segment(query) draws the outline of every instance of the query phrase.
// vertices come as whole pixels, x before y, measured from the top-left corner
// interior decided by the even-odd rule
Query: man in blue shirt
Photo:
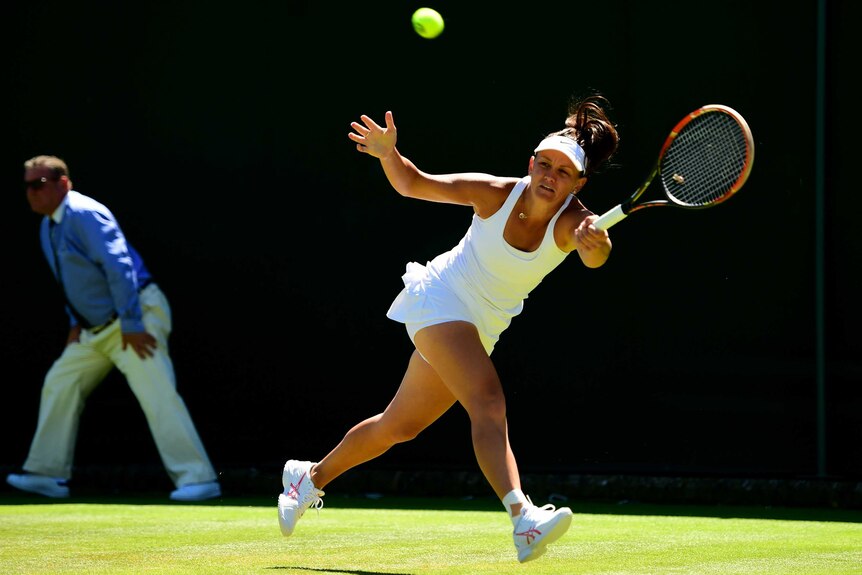
[[[152,279],[141,257],[128,243],[111,211],[99,202],[73,190],[66,162],[54,156],[37,156],[24,163],[26,195],[32,211],[44,216],[40,229],[41,247],[65,296],[71,326],[65,349],[46,374],[43,386],[38,422],[23,474],[9,474],[7,482],[18,489],[56,498],[68,497],[74,450],[80,417],[88,396],[115,366],[123,374],[141,406],[167,472],[177,488],[169,496],[174,501],[197,501],[221,497],[220,484],[185,404],[176,389],[176,380],[167,340],[172,329],[170,307],[164,295]]]

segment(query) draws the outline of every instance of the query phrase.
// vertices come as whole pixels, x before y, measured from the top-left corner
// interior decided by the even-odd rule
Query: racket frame
[[[605,230],[626,218],[629,214],[646,208],[670,205],[686,209],[705,209],[722,203],[734,195],[746,182],[753,166],[754,154],[754,142],[751,130],[743,116],[733,109],[725,105],[717,104],[709,104],[701,107],[685,116],[675,125],[666,139],[659,153],[656,161],[650,173],[636,191],[625,201],[604,213],[594,224],[596,228]],[[635,203],[651,184],[656,175],[661,174],[661,165],[666,153],[681,131],[692,121],[705,113],[724,113],[732,117],[741,128],[746,142],[746,157],[743,168],[738,177],[722,196],[704,204],[696,205],[688,204],[678,201],[668,190],[663,180],[661,183],[662,191],[667,199],[652,200],[635,205]]]

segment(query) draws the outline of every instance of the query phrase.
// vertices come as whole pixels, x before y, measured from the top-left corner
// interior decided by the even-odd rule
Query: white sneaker
[[[220,484],[216,481],[209,482],[188,484],[181,486],[177,489],[171,492],[170,499],[176,501],[183,501],[190,502],[206,500],[216,498],[222,495]]]
[[[278,501],[279,523],[282,534],[286,537],[293,533],[296,523],[311,506],[319,510],[323,505],[322,497],[325,493],[315,487],[310,477],[310,471],[314,463],[309,461],[288,460],[284,466],[282,482],[284,489],[283,493],[279,495]]]
[[[536,507],[530,503],[524,505],[521,512],[521,517],[514,531],[513,539],[518,555],[519,562],[523,563],[540,557],[546,550],[546,546],[560,538],[569,529],[574,513],[567,507],[556,508],[550,504],[540,507]]]
[[[7,477],[7,483],[16,488],[25,491],[42,495],[53,498],[68,498],[71,494],[65,478],[58,478],[34,474],[9,474]]]

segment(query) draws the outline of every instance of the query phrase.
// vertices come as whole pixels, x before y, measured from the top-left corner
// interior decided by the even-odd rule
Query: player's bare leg
[[[445,385],[467,412],[470,419],[474,451],[480,468],[500,500],[512,490],[521,487],[517,465],[509,444],[506,419],[506,404],[501,382],[490,358],[482,345],[475,327],[467,322],[456,321],[430,326],[419,331],[415,337],[417,347],[433,367]]]
[[[311,476],[315,484],[322,488],[349,469],[379,456],[396,444],[411,440],[446,412],[455,402],[455,398],[434,370],[418,353],[414,351],[400,386],[389,405],[384,411],[361,422],[350,429],[339,444],[311,470]]]
[[[395,444],[410,440],[436,420],[455,403],[455,399],[451,392],[445,387],[437,374],[415,351],[398,391],[384,412],[364,420],[350,429],[339,444],[319,462],[288,460],[284,468],[282,479],[284,490],[278,501],[279,524],[283,535],[291,536],[298,521],[309,507],[322,507],[323,488],[344,472],[383,453]]]
[[[451,322],[426,328],[418,332],[415,337],[417,348],[428,360],[453,394],[466,410],[470,418],[474,449],[480,468],[509,513],[514,528],[513,539],[519,562],[531,561],[545,553],[548,544],[560,538],[568,529],[572,520],[572,511],[566,507],[556,509],[553,505],[535,506],[521,490],[518,468],[510,445],[507,431],[506,406],[503,390],[496,371],[481,342],[474,326],[464,322]]]

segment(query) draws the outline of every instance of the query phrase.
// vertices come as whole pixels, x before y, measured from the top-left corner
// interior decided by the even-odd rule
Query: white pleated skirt
[[[487,324],[479,314],[475,312],[451,289],[442,282],[433,278],[426,267],[416,262],[409,262],[402,278],[405,287],[396,297],[387,312],[387,317],[404,324],[411,339],[415,344],[415,334],[424,327],[454,321],[464,321],[475,325],[479,333],[481,342],[490,356],[502,330],[486,330]]]

